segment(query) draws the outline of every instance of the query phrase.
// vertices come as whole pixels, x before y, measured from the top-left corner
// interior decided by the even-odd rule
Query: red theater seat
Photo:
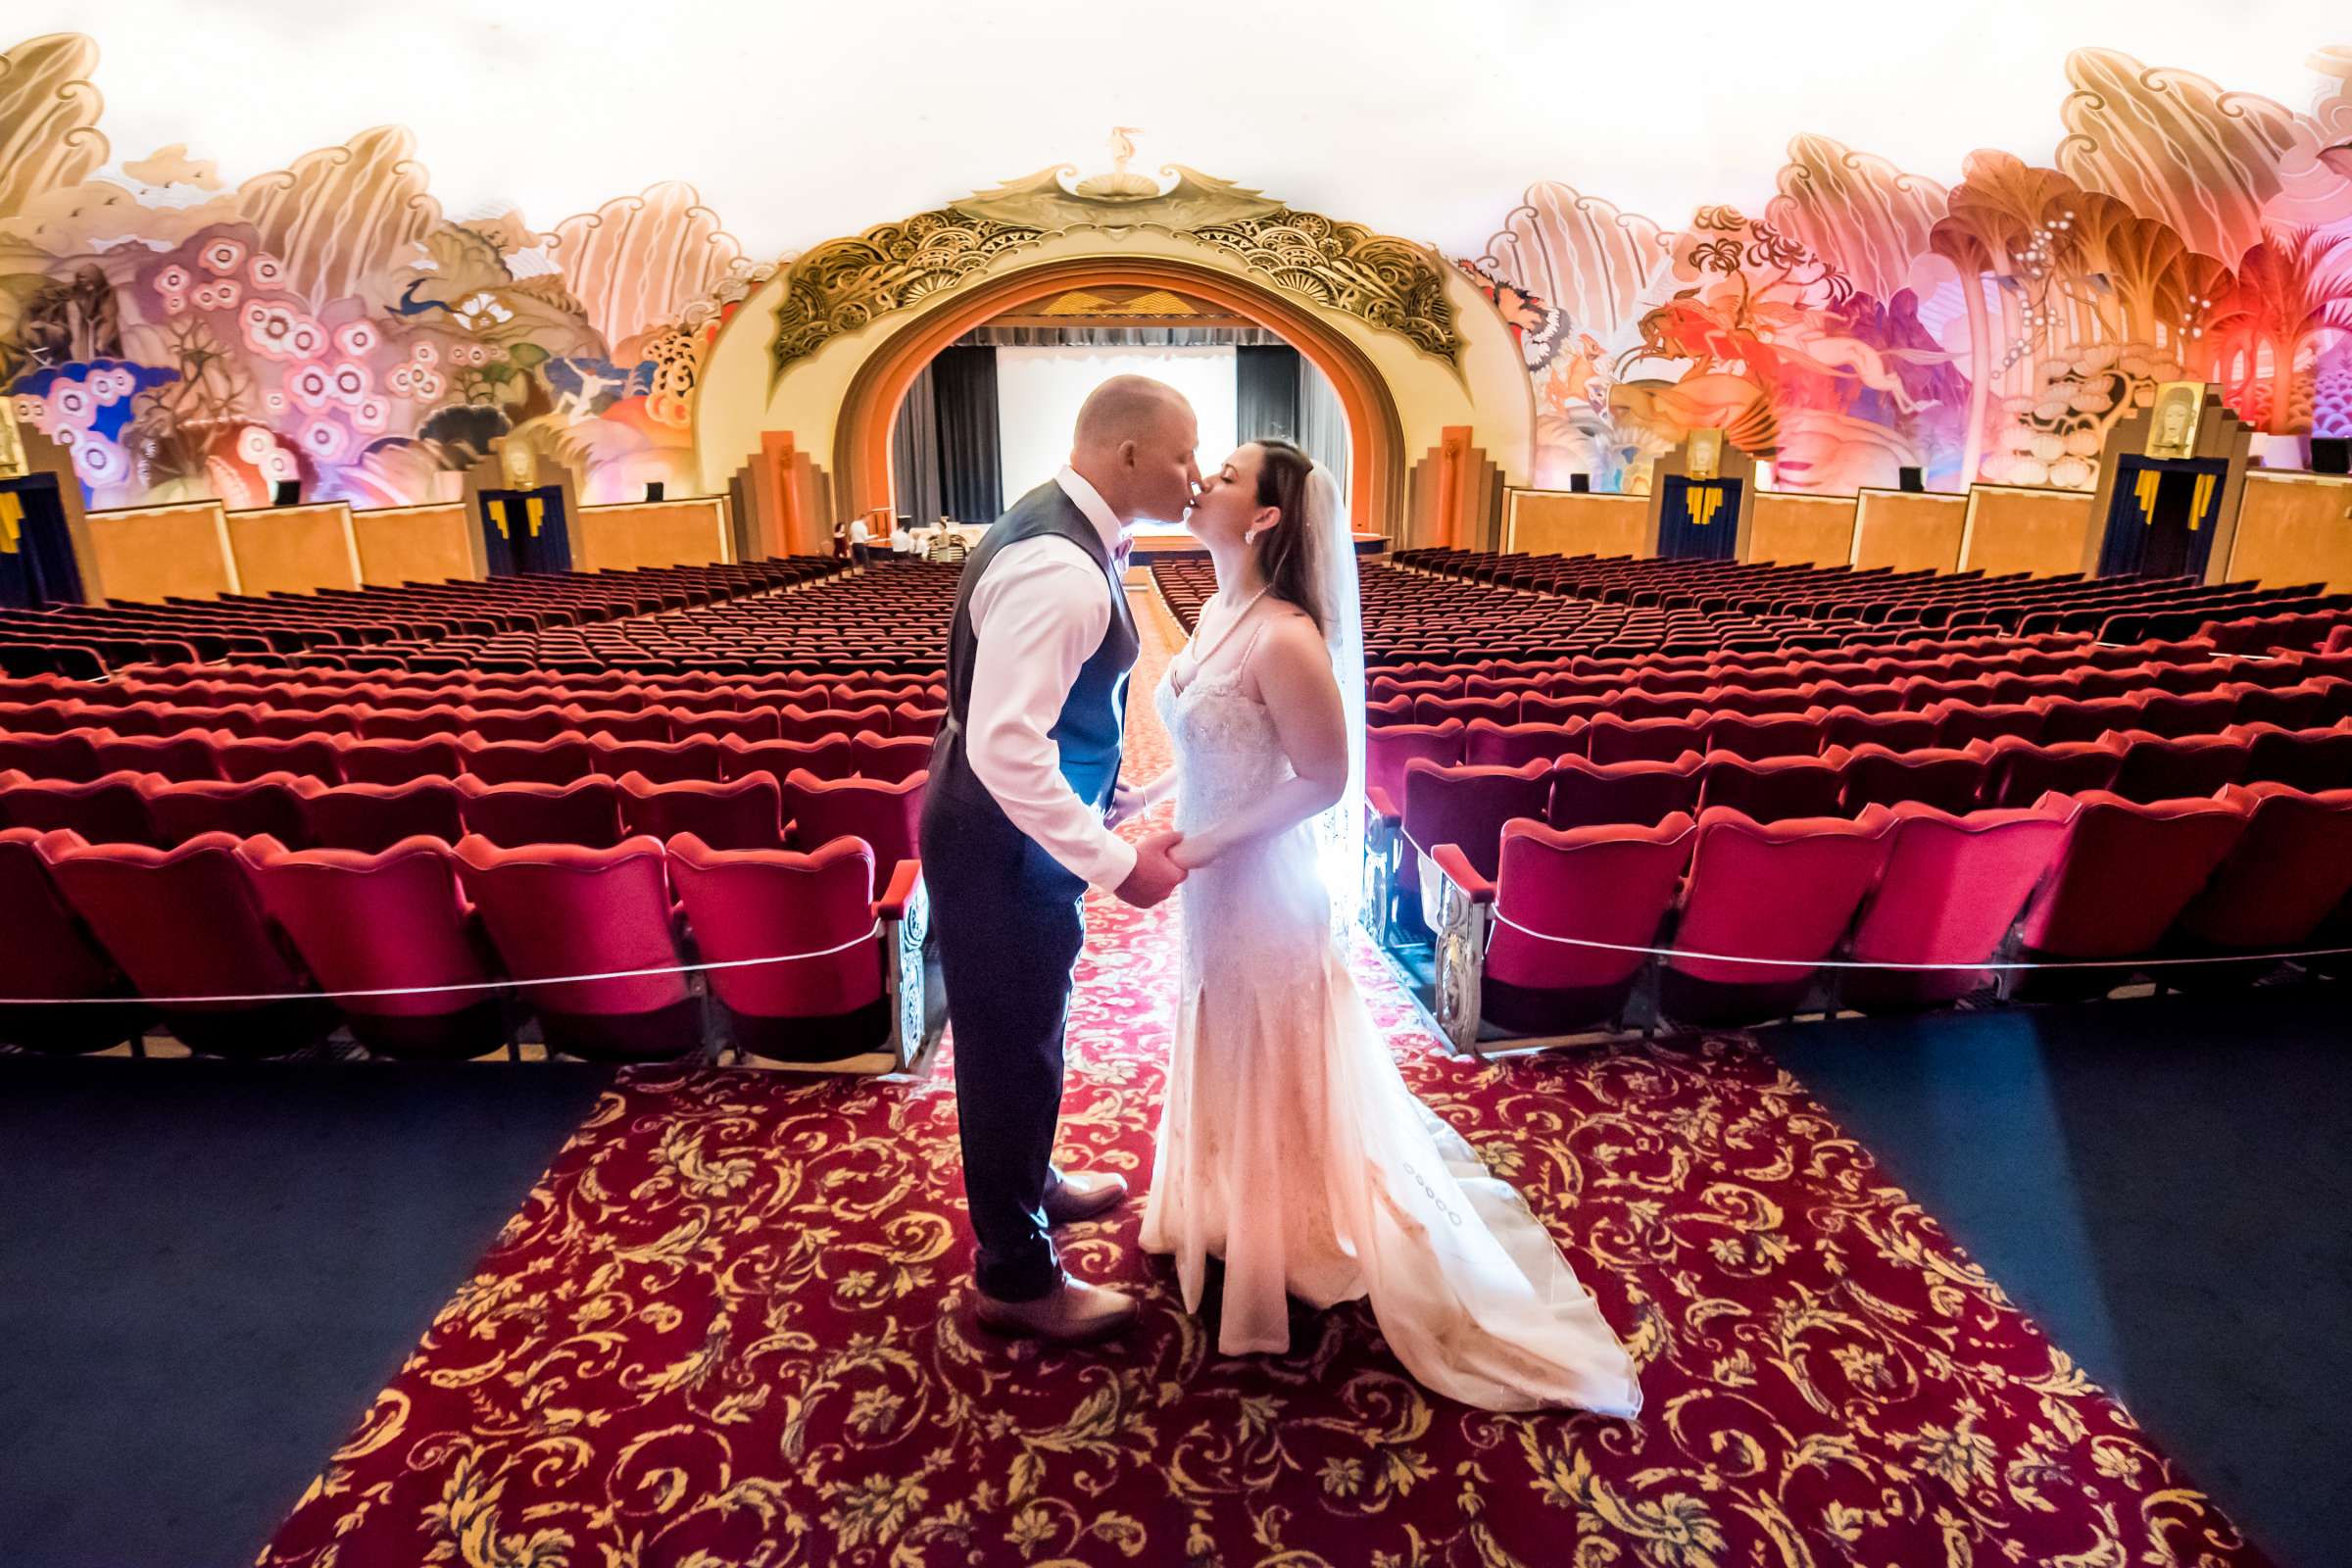
[[[318,847],[377,854],[406,839],[425,835],[453,845],[463,834],[459,790],[450,778],[429,776],[396,784],[349,784],[319,791],[305,802],[311,841]]]
[[[667,841],[681,834],[692,834],[710,849],[728,851],[782,850],[785,846],[778,783],[761,773],[723,784],[697,780],[661,783],[630,772],[618,780],[628,832]]]
[[[86,782],[61,779],[28,779],[20,772],[0,770],[0,825],[43,831],[69,830],[95,844],[156,845],[159,830],[142,787],[146,776],[128,771],[114,772]]]
[[[899,735],[883,736],[861,733],[851,738],[850,761],[855,776],[893,782],[903,781],[919,772],[927,771],[933,752],[933,740],[921,735]]]
[[[1952,968],[1850,970],[1838,975],[1840,1004],[1868,1012],[1908,1010],[1936,1005],[1983,989],[1995,977],[1978,966],[1992,960],[2018,913],[2049,868],[2064,839],[2070,807],[2056,797],[2050,806],[2021,810],[1987,810],[1957,814],[1915,803],[1892,806],[1889,849],[1885,867],[1857,921],[1848,957],[1859,962],[1893,964],[1952,964]]]
[[[330,849],[294,853],[268,836],[247,840],[239,850],[265,905],[325,990],[395,993],[342,998],[339,1003],[354,1036],[372,1052],[405,1058],[459,1059],[489,1054],[512,1039],[486,941],[462,898],[448,845],[435,838],[411,838],[375,854]]]
[[[2175,933],[2199,951],[2250,953],[2291,951],[2311,941],[2330,913],[2352,897],[2352,788],[2311,794],[2278,782],[2225,787],[2220,800],[2245,813],[2244,832],[2180,916]],[[2167,973],[2168,982],[2192,984],[2202,977],[2197,969],[2185,968]]]
[[[1384,791],[1392,801],[1401,802],[1404,792],[1404,775],[1407,764],[1418,758],[1443,766],[1461,765],[1466,753],[1467,727],[1456,719],[1435,726],[1402,724],[1366,732],[1366,789]]]
[[[1551,768],[1547,825],[1562,831],[1604,826],[1653,826],[1672,815],[1695,811],[1700,788],[1701,754],[1690,752],[1672,761],[1641,761],[1601,764],[1574,756],[1560,758]]]
[[[206,780],[181,782],[147,781],[145,793],[160,844],[173,846],[205,833],[222,832],[241,839],[265,835],[296,850],[309,845],[308,799],[327,789],[316,781],[287,772],[242,781]]]
[[[2272,724],[2257,723],[2233,727],[2225,735],[2248,743],[2248,755],[2244,778],[2249,782],[2279,782],[2307,792],[2352,788],[2352,725],[2287,730]]]
[[[201,731],[154,736],[100,735],[93,745],[99,766],[106,772],[124,771],[158,775],[173,781],[218,780],[222,777],[221,766],[213,738]]]
[[[2251,747],[2218,734],[2170,739],[2139,731],[2124,731],[2110,737],[2110,743],[2122,750],[2122,760],[2110,789],[2129,800],[2144,803],[2210,796],[2225,785],[2243,778]]]
[[[2149,954],[2241,836],[2246,823],[2246,807],[2236,802],[2182,800],[2139,805],[2108,791],[2078,792],[2065,847],[2020,928],[2021,956],[2029,961],[2073,962],[2112,958],[2126,960]],[[2114,967],[2026,973],[2012,978],[2011,994],[2034,999],[2099,995],[2128,978],[2133,966],[2127,960]]]
[[[45,835],[38,846],[60,890],[145,997],[152,999],[171,1032],[195,1052],[241,1056],[273,1055],[317,1046],[336,1027],[336,1008],[323,1000],[296,995],[282,1001],[188,1004],[167,1000],[181,997],[282,995],[315,991],[312,979],[270,924],[228,834],[205,834],[170,851],[124,845],[90,846],[72,833]]]
[[[249,780],[279,772],[291,773],[329,784],[341,782],[339,752],[325,737],[284,738],[250,737],[216,734],[215,741],[221,776],[231,780]]]
[[[531,783],[490,784],[473,775],[461,775],[455,783],[465,834],[478,837],[506,849],[533,845],[568,845],[609,849],[623,838],[618,790],[612,779],[599,775],[582,776],[569,785]]]
[[[1843,780],[1837,763],[1817,757],[1786,757],[1754,760],[1732,754],[1705,753],[1699,768],[1700,809],[1725,807],[1763,822],[1835,815],[1838,810]]]
[[[1665,717],[1629,721],[1607,713],[1594,716],[1588,725],[1586,755],[1594,762],[1603,764],[1637,760],[1672,761],[1686,752],[1704,750],[1705,723],[1700,719]]]
[[[1839,808],[1843,814],[1858,815],[1866,806],[1916,802],[1955,813],[1975,809],[1984,773],[1984,760],[1967,751],[1924,747],[1900,752],[1867,744],[1848,751],[1833,750],[1822,760],[1840,770],[1841,784]]]
[[[1516,768],[1464,766],[1448,768],[1418,759],[1406,765],[1402,815],[1403,849],[1399,858],[1398,892],[1408,900],[1419,899],[1424,924],[1436,929],[1439,881],[1434,867],[1423,863],[1438,844],[1454,844],[1478,873],[1491,878],[1496,869],[1501,830],[1506,822],[1520,818],[1544,822],[1550,793],[1551,763],[1540,760]]]
[[[853,750],[849,736],[835,734],[814,742],[776,740],[743,742],[731,738],[723,740],[722,774],[729,780],[756,775],[769,776],[779,784],[795,770],[804,770],[821,778],[847,778],[853,774]]]
[[[2123,760],[2121,747],[2093,742],[2071,742],[2045,746],[2008,736],[1972,743],[1964,749],[1984,760],[1986,772],[1979,800],[1984,808],[2028,808],[2051,792],[2070,794],[2085,790],[2105,790],[2113,783]]]
[[[408,739],[348,737],[337,740],[342,777],[346,783],[402,784],[425,777],[453,778],[463,769],[462,751],[455,735],[434,735]]]
[[[597,735],[588,739],[595,772],[612,777],[634,772],[660,783],[693,780],[715,782],[721,778],[725,753],[720,741],[705,735],[677,741],[622,741]]]
[[[464,885],[474,901],[508,973],[537,1011],[549,1050],[598,1060],[662,1059],[697,1050],[701,1040],[697,1002],[678,973],[635,974],[628,971],[675,969],[678,963],[662,847],[641,836],[605,849],[552,844],[506,850],[471,834],[456,846]],[[626,978],[572,980],[564,976],[624,974]]]
[[[1646,958],[1642,955],[1544,939],[1561,937],[1633,948],[1653,946],[1696,839],[1691,817],[1677,810],[1653,826],[1612,825],[1558,831],[1531,821],[1510,821],[1501,832],[1498,874],[1490,882],[1450,854],[1440,854],[1439,862],[1475,898],[1483,883],[1497,914],[1483,966],[1479,1014],[1496,1028],[1520,1034],[1561,1033],[1621,1015]]]
[[[1711,807],[1700,813],[1692,863],[1672,947],[1681,952],[1724,956],[1667,959],[1661,978],[1660,1006],[1663,1015],[1687,1024],[1712,1025],[1759,1021],[1793,1012],[1803,1004],[1821,962],[1829,957],[1886,860],[1890,816],[1882,810],[1859,822],[1825,816],[1761,823],[1737,810]],[[1735,957],[1790,960],[1771,965],[1727,961]]]
[[[796,770],[783,780],[781,809],[791,824],[790,842],[807,852],[844,836],[861,840],[873,851],[876,867],[891,866],[894,878],[899,861],[919,859],[919,822],[928,775],[925,771],[898,781],[859,779],[825,780],[804,770]]]
[[[0,772],[15,770],[33,778],[84,782],[96,779],[105,771],[98,764],[95,742],[112,737],[109,731],[98,730],[57,734],[21,732],[0,734]]]
[[[1521,723],[1506,725],[1481,719],[1469,722],[1465,730],[1464,761],[1469,765],[1514,768],[1536,760],[1549,761],[1579,753],[1586,725],[1582,720],[1569,724]]]
[[[46,858],[34,847],[44,834],[31,828],[0,828],[0,909],[6,910],[6,939],[0,941],[0,1043],[33,1051],[74,1054],[107,1050],[136,1037],[149,1009],[128,996],[130,987],[51,880]],[[115,1005],[92,1004],[92,999],[121,998]]]
[[[544,740],[482,741],[470,733],[459,737],[464,772],[484,783],[496,785],[528,783],[562,785],[585,778],[593,772],[596,751],[587,738],[573,733]]]
[[[888,1047],[892,1026],[885,963],[874,901],[875,855],[867,845],[853,838],[838,838],[808,853],[723,851],[687,832],[668,840],[669,872],[706,959],[718,964],[806,953],[814,956],[710,970],[710,986],[735,1046],[759,1057],[805,1062],[833,1061]],[[909,860],[900,867],[910,884],[917,867]]]

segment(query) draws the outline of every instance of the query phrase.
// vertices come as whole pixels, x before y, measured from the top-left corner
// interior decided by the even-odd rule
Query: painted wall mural
[[[2243,418],[2277,437],[2352,434],[2352,45],[2313,57],[2319,90],[2304,111],[2095,48],[2072,56],[2057,144],[2034,156],[1980,150],[1946,185],[1818,135],[1800,135],[1761,211],[1709,205],[1673,226],[1558,183],[1532,187],[1466,270],[1494,301],[1519,339],[1540,414],[1535,482],[1558,488],[1582,470],[1603,491],[1639,487],[1650,463],[1693,428],[1719,427],[1791,488],[1845,493],[1918,465],[1937,489],[1982,480],[2088,489],[2105,431],[2169,378],[2209,376]],[[237,183],[183,146],[119,160],[102,129],[93,40],[59,33],[0,54],[0,386],[22,421],[68,441],[92,506],[218,496],[234,508],[265,504],[275,480],[299,478],[307,496],[371,507],[448,498],[489,442],[515,431],[573,463],[592,501],[634,499],[650,480],[692,494],[692,397],[702,361],[726,317],[783,262],[752,260],[687,183],[663,183],[541,228],[516,212],[452,216],[434,196],[406,130],[378,126]]]
[[[90,76],[97,45],[74,34],[25,41],[0,57],[0,383],[22,422],[68,442],[91,506],[219,497],[232,508],[267,505],[274,480],[300,479],[306,497],[377,507],[454,498],[460,473],[500,436],[518,431],[580,468],[590,501],[635,499],[649,480],[689,495],[700,489],[691,460],[690,403],[700,362],[728,313],[775,268],[751,261],[688,184],[663,183],[539,230],[516,213],[452,219],[432,196],[405,130],[380,126],[232,187],[182,146],[113,165]]]
[[[1800,135],[1762,213],[1705,207],[1678,230],[1555,182],[1533,186],[1469,269],[1518,331],[1538,401],[1537,484],[1556,488],[1589,471],[1597,490],[1640,488],[1649,464],[1694,428],[1719,426],[1742,449],[1773,463],[1780,487],[1837,493],[1894,483],[1900,466],[1920,466],[1933,489],[1982,481],[2091,489],[2105,432],[2166,380],[2204,375],[2254,427],[2277,437],[2352,434],[2352,47],[2312,58],[2320,85],[2308,113],[2097,48],[2070,57],[2063,138],[2040,164],[1991,149],[1969,156],[1950,188],[1821,136]]]

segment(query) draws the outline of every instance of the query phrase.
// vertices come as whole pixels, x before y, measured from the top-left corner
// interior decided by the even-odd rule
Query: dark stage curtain
[[[1300,355],[1288,345],[1245,346],[1236,348],[1237,407],[1237,437],[1245,443],[1271,436],[1297,442],[1300,437],[1299,377]]]
[[[926,365],[907,389],[895,421],[891,447],[891,458],[896,507],[900,514],[911,519],[911,526],[926,526],[936,521],[943,511],[938,418],[931,368]]]
[[[1003,512],[997,362],[994,348],[954,346],[940,352],[931,367],[940,466],[941,509],[958,522],[992,523]]]
[[[83,603],[83,589],[55,474],[41,473],[0,484],[0,608],[31,610]]]

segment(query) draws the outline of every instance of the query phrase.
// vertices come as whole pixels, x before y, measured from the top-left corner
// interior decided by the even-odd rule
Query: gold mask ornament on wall
[[[11,402],[0,397],[0,480],[23,478],[29,473],[29,461],[22,442]]]
[[[2155,395],[2143,456],[2155,460],[2184,460],[2194,455],[2206,387],[2203,381],[2176,381],[2159,384]]]

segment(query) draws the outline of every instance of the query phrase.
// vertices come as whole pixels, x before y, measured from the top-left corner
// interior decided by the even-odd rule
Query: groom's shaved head
[[[1102,383],[1087,398],[1077,416],[1073,441],[1074,450],[1113,448],[1125,441],[1147,439],[1159,421],[1180,416],[1190,418],[1192,411],[1188,400],[1172,386],[1152,377],[1123,373]]]
[[[1117,375],[1102,383],[1089,395],[1077,415],[1070,465],[1125,522],[1147,519],[1171,523],[1181,521],[1200,480],[1196,462],[1198,422],[1190,403],[1174,387],[1148,376]]]

